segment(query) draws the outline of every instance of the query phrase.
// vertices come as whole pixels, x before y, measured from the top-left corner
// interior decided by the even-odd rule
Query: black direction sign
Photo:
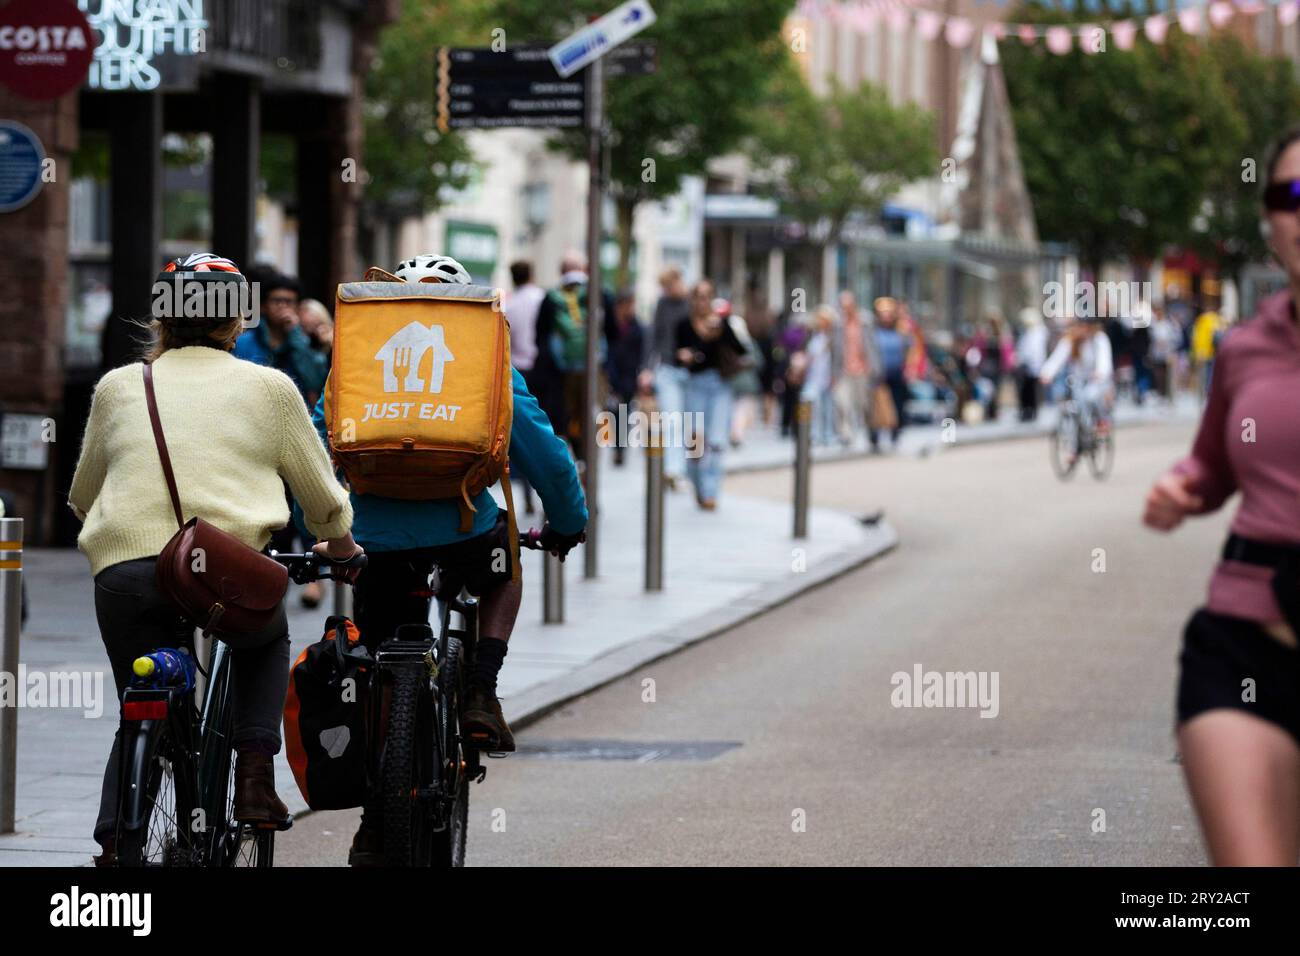
[[[651,74],[657,72],[657,47],[655,41],[627,42],[619,45],[604,56],[606,76],[635,75]]]
[[[555,70],[544,47],[518,47],[499,52],[488,48],[460,48],[440,47],[437,52],[435,103],[438,129],[443,132],[453,129],[512,127],[561,128],[583,126],[586,104],[586,71],[564,80]]]

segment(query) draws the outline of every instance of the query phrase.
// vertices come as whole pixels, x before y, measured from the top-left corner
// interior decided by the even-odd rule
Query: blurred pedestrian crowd
[[[906,299],[882,296],[862,306],[852,291],[841,291],[835,304],[776,314],[759,296],[750,296],[744,315],[705,278],[689,285],[680,269],[670,266],[659,276],[660,294],[650,315],[642,322],[631,290],[601,290],[604,319],[598,346],[601,404],[614,415],[620,407],[676,417],[686,425],[671,432],[664,451],[666,480],[672,489],[691,487],[702,510],[717,508],[727,449],[740,447],[756,425],[791,436],[802,407],[815,445],[893,450],[907,425],[996,420],[1010,407],[1021,421],[1033,421],[1043,400],[1061,397],[1063,383],[1059,378],[1044,389],[1039,376],[1069,323],[1026,307],[1011,323],[995,310],[956,329],[923,328]],[[536,283],[533,263],[519,260],[510,266],[513,287],[504,303],[511,330],[511,357],[559,435],[566,438],[581,468],[583,457],[588,272],[585,257],[572,250],[560,259],[560,280],[549,290]],[[1173,288],[1162,305],[1141,304],[1134,314],[1101,320],[1114,357],[1115,387],[1134,401],[1171,400],[1177,389],[1206,394],[1218,344],[1227,326],[1216,295],[1203,295],[1193,303]],[[260,291],[260,321],[240,336],[235,355],[281,369],[293,379],[309,408],[315,405],[329,370],[333,325],[328,307],[300,296],[297,279],[261,264],[247,272]],[[613,449],[614,464],[623,465],[627,451],[620,442]],[[285,551],[294,542],[276,542]]]

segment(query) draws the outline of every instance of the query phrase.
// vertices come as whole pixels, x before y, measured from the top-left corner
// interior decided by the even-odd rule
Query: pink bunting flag
[[[1300,13],[1300,8],[1294,3],[1287,3],[1278,5],[1277,12],[1278,22],[1284,26],[1288,26],[1296,22],[1298,13]]]
[[[1034,26],[1027,24],[1021,24],[1018,28],[1017,34],[1024,45],[1031,45],[1035,43],[1037,38],[1037,33]]]
[[[1073,38],[1069,28],[1060,26],[1052,26],[1046,30],[1046,46],[1053,54],[1064,55],[1071,50]]]
[[[1169,26],[1169,22],[1166,16],[1162,14],[1156,14],[1146,19],[1144,26],[1144,32],[1148,40],[1158,44],[1164,42]]]
[[[1180,27],[1186,33],[1190,35],[1196,35],[1202,32],[1202,28],[1201,9],[1194,7],[1189,7],[1178,11],[1178,19]]]
[[[1112,24],[1111,33],[1117,48],[1121,50],[1130,50],[1133,46],[1137,31],[1137,25],[1131,20],[1124,20]]]
[[[941,14],[928,10],[916,10],[916,17],[917,28],[922,37],[927,40],[933,40],[937,38],[943,27],[945,18]]]
[[[985,30],[990,35],[996,40],[1001,40],[1006,38],[1007,34],[1006,25],[1000,22],[993,22],[986,25]]]
[[[1222,28],[1232,19],[1235,13],[1235,7],[1227,0],[1217,0],[1210,5],[1208,12],[1208,18],[1215,28]]]
[[[969,44],[973,36],[975,29],[973,24],[969,19],[961,17],[954,17],[948,20],[945,32],[945,36],[949,44],[956,48],[963,48]]]
[[[1255,16],[1267,9],[1268,4],[1260,0],[1236,0],[1236,7],[1238,12],[1245,16]]]

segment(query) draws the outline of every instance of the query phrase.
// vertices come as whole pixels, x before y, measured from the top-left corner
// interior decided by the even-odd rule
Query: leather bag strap
[[[184,528],[184,520],[175,479],[158,411],[153,380],[152,364],[144,364],[143,370],[146,401],[153,433],[167,484],[178,527]]]

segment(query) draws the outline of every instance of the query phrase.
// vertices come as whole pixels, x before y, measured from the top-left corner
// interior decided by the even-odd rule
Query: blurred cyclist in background
[[[1087,421],[1102,435],[1109,431],[1114,372],[1111,344],[1103,329],[1103,321],[1097,317],[1073,321],[1042,367],[1039,380],[1045,385],[1050,385],[1064,369],[1070,378]]]

